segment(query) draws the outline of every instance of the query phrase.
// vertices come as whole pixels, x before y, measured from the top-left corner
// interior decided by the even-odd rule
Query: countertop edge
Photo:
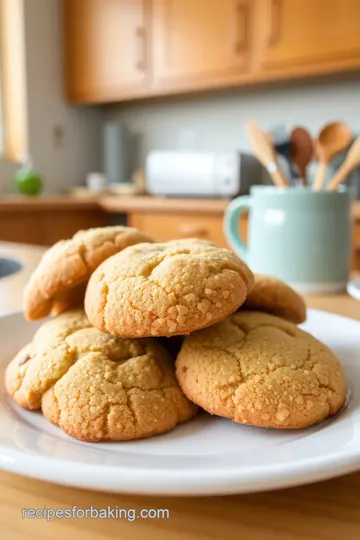
[[[222,215],[229,203],[231,199],[173,198],[145,196],[131,196],[101,195],[97,194],[90,197],[75,197],[67,195],[50,195],[29,197],[12,195],[0,197],[0,211],[4,212],[20,210],[32,211],[39,210],[53,210],[76,209],[98,210],[108,213],[152,212],[161,213],[177,212],[183,214]],[[352,206],[353,216],[356,221],[360,221],[360,201],[355,201]]]

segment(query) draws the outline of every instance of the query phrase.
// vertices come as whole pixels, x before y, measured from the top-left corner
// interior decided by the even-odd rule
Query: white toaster
[[[147,189],[150,194],[177,197],[222,197],[226,198],[248,193],[252,184],[263,184],[264,169],[254,156],[236,152],[224,153],[173,151],[152,151],[147,155],[146,166]]]

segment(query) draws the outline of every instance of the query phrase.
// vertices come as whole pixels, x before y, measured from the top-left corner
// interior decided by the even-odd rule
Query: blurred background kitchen
[[[226,245],[222,227],[223,214],[230,198],[247,193],[251,185],[271,182],[267,173],[252,154],[252,145],[244,126],[253,119],[267,132],[289,134],[295,126],[305,126],[314,139],[325,124],[341,120],[350,127],[352,141],[360,132],[360,0],[0,0],[0,65],[2,155],[0,166],[0,241],[47,245],[72,234],[80,228],[116,223],[134,225],[158,240],[195,236]],[[360,269],[360,201],[353,204],[355,223],[353,267]],[[360,174],[356,169],[348,179],[360,199]],[[344,159],[344,151],[330,162],[327,173],[328,179]],[[315,160],[306,170],[310,182],[316,167]],[[241,222],[242,233],[246,236],[247,216]]]

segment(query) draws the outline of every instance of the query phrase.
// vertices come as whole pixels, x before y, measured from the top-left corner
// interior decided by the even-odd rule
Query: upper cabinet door
[[[204,83],[214,83],[245,70],[248,60],[249,42],[250,38],[251,0],[153,0],[153,24],[152,28],[153,52],[153,83],[155,87],[177,86],[175,88],[200,86]]]
[[[290,68],[295,65],[304,64],[310,65],[318,63],[324,65],[360,57],[360,0],[262,0],[262,28],[261,33],[263,37],[262,50],[260,56],[260,64],[263,69]]]
[[[64,0],[65,61],[67,93],[70,99],[76,101],[101,102],[120,99],[128,95],[135,96],[146,88],[148,68],[147,61],[147,5],[149,0]]]

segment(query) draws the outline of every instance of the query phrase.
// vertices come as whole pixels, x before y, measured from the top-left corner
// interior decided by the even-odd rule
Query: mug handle
[[[238,226],[241,215],[246,209],[250,209],[252,206],[251,196],[242,196],[232,200],[225,212],[224,221],[224,232],[227,240],[235,252],[246,261],[248,257],[248,246],[241,238],[238,233]]]

